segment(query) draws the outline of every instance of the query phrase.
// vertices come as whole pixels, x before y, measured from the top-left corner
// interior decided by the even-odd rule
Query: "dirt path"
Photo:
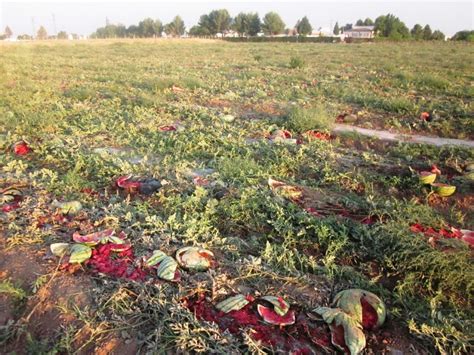
[[[354,132],[366,136],[377,138],[383,140],[399,142],[412,143],[425,144],[437,146],[448,146],[446,145],[474,148],[474,141],[437,137],[432,137],[417,135],[410,135],[388,132],[390,131],[368,129],[350,125],[340,124],[336,124],[332,131],[335,133],[350,133]]]

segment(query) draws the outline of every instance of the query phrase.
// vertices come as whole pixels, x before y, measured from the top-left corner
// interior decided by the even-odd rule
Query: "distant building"
[[[375,33],[374,26],[353,26],[351,29],[343,31],[346,38],[362,38],[367,39],[374,38]]]

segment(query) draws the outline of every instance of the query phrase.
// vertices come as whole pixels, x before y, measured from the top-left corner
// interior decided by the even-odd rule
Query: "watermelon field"
[[[473,353],[474,233],[474,46],[468,43],[380,42],[359,44],[279,43],[230,43],[220,40],[147,40],[41,41],[0,45],[0,353],[30,354],[223,354],[335,354],[464,354]],[[393,140],[380,139],[355,129],[393,134]],[[409,140],[412,135],[431,138],[424,144]]]

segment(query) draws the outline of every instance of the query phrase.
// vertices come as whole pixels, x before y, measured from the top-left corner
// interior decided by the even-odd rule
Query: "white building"
[[[362,38],[367,39],[374,38],[375,33],[374,26],[353,26],[350,30],[346,30],[345,29],[344,34],[346,38]]]

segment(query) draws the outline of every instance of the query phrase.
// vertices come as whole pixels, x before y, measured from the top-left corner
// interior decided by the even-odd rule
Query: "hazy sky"
[[[205,1],[196,0],[178,1],[109,1],[68,0],[44,2],[40,1],[12,1],[0,0],[0,33],[8,25],[16,35],[24,33],[31,33],[42,24],[50,34],[54,33],[53,13],[57,31],[64,30],[70,33],[87,34],[94,32],[97,27],[104,26],[106,17],[113,23],[136,24],[145,17],[157,18],[166,23],[179,13],[188,28],[197,23],[199,16],[213,9],[226,8],[233,17],[240,11],[254,11],[259,13],[262,18],[267,11],[277,11],[288,26],[293,26],[298,19],[306,15],[314,28],[334,26],[337,20],[339,24],[354,23],[359,19],[369,17],[373,19],[382,14],[392,13],[399,17],[411,28],[415,23],[430,24],[432,29],[439,29],[449,36],[460,30],[473,28],[473,1],[445,1],[441,2],[420,0],[416,1],[403,0],[393,1],[378,0],[366,1],[320,1],[316,0],[290,1]]]

